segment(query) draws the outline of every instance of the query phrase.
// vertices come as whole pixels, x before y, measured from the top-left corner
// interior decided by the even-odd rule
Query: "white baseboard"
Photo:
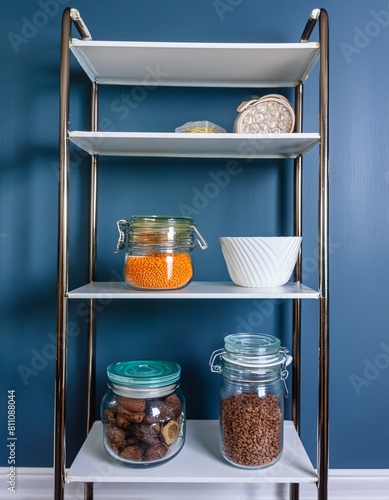
[[[241,485],[230,484],[226,485],[214,484],[176,484],[130,483],[94,483],[94,500],[101,500],[166,500],[289,500],[289,485],[265,483]],[[335,469],[329,471],[329,500],[389,500],[389,469],[368,470],[350,469]],[[0,500],[53,500],[53,470],[49,468],[16,468],[16,485],[15,492],[8,490],[9,469],[2,467],[0,471]],[[65,485],[65,500],[83,500],[83,484],[73,483]],[[316,486],[309,484],[300,484],[300,500],[317,500]]]

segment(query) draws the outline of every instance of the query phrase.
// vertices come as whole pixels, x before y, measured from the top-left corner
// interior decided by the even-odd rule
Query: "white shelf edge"
[[[85,40],[71,39],[70,48],[80,65],[91,80],[100,84],[115,85],[144,85],[214,87],[293,87],[307,79],[319,56],[319,42],[293,43],[220,43],[194,42],[160,42]]]
[[[124,282],[112,281],[108,282],[92,282],[68,292],[69,299],[83,299],[87,298],[102,299],[252,299],[270,298],[281,299],[293,299],[297,298],[306,299],[318,299],[320,295],[319,292],[302,284],[291,282],[279,287],[269,288],[248,288],[236,286],[231,282],[198,282],[194,281],[184,288],[176,290],[141,291],[133,289]]]
[[[93,154],[116,156],[139,156],[221,158],[294,158],[299,155],[304,155],[314,147],[320,140],[320,133],[249,134],[222,133],[214,134],[201,133],[195,134],[168,132],[108,132],[70,131],[69,136],[70,141],[88,153]]]
[[[319,479],[291,421],[286,421],[284,427],[284,451],[279,461],[270,467],[252,470],[235,467],[229,464],[221,457],[218,441],[218,420],[188,420],[186,441],[181,451],[170,461],[157,467],[135,469],[120,464],[106,454],[103,444],[103,430],[101,421],[95,422],[86,440],[66,475],[66,482],[100,482],[116,483],[121,482],[134,483],[195,483],[200,484],[223,483],[315,483]]]
[[[177,41],[132,41],[128,40],[124,41],[116,40],[85,40],[77,38],[71,38],[70,43],[70,47],[88,47],[103,48],[107,47],[116,48],[120,47],[137,49],[147,48],[160,50],[175,48],[185,50],[203,49],[208,51],[214,49],[223,49],[227,51],[236,48],[242,50],[260,50],[267,51],[271,49],[278,50],[285,50],[296,49],[304,51],[309,51],[313,49],[319,49],[320,45],[319,42],[243,42],[199,42]]]

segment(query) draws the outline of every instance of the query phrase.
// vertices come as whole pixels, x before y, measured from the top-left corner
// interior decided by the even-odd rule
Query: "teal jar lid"
[[[108,379],[110,383],[124,388],[135,389],[157,389],[176,384],[180,380],[181,368],[176,362],[147,360],[137,360],[135,361],[127,361],[114,363],[108,366],[107,371]]]

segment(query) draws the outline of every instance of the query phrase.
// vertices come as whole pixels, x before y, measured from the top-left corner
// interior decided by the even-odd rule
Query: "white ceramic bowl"
[[[219,237],[221,246],[231,280],[238,286],[247,287],[275,287],[280,286],[288,282],[292,274],[298,255],[302,239],[301,237]]]

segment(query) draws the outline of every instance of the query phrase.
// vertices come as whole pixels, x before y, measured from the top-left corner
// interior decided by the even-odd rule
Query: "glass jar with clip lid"
[[[270,335],[258,333],[238,333],[229,335],[224,338],[224,348],[214,351],[210,360],[211,371],[222,375],[222,380],[220,393],[219,438],[221,454],[229,463],[242,468],[261,468],[274,464],[280,458],[283,448],[283,422],[284,410],[283,397],[287,393],[285,381],[288,375],[286,367],[293,359],[287,354],[288,350],[280,346],[280,340]],[[220,365],[216,362],[220,357]]]
[[[197,245],[203,250],[207,249],[208,245],[196,226],[192,218],[188,217],[152,216],[134,216],[129,219],[122,219],[117,222],[119,234],[116,251],[125,250],[124,276],[126,281],[131,287],[142,290],[154,290],[177,289],[182,288],[189,284],[193,277],[193,269],[192,260],[190,254]]]

